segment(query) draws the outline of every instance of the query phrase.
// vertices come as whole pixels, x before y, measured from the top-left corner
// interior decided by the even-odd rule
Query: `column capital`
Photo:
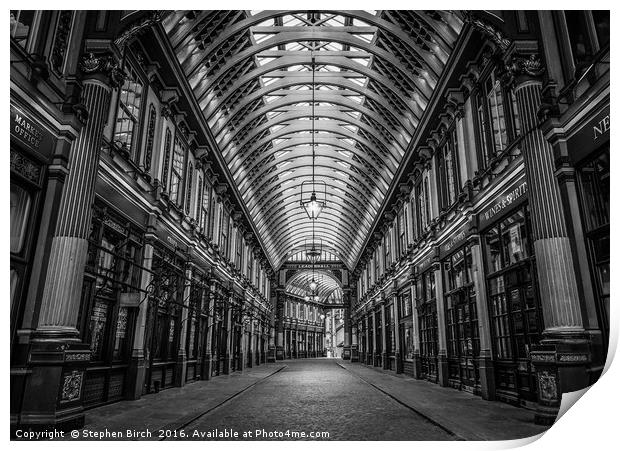
[[[513,53],[506,58],[500,81],[506,86],[518,88],[528,82],[534,81],[542,84],[542,77],[545,72],[545,67],[538,53]]]
[[[112,88],[116,88],[120,86],[124,83],[126,77],[117,60],[110,52],[102,53],[87,52],[80,58],[79,67],[84,75],[84,78],[91,77],[100,74],[107,78],[107,82]]]

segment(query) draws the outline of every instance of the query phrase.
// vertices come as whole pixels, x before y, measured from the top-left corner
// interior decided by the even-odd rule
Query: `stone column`
[[[181,309],[179,337],[175,374],[175,378],[174,385],[179,387],[185,385],[187,366],[186,342],[187,336],[187,331],[189,324],[189,305],[191,293],[191,285],[193,270],[193,265],[189,264],[185,272],[184,286],[182,302],[183,306]]]
[[[411,289],[412,317],[412,337],[414,349],[413,364],[413,376],[417,379],[421,379],[421,360],[420,351],[421,347],[420,343],[419,322],[419,314],[416,301],[416,289],[417,279],[414,277],[411,278]]]
[[[250,320],[250,333],[248,342],[247,359],[247,366],[250,368],[254,367],[253,366],[254,351],[253,353],[255,334],[254,319]]]
[[[141,397],[144,384],[145,372],[145,361],[149,357],[144,353],[146,327],[150,302],[147,294],[141,294],[140,304],[138,308],[132,353],[127,375],[127,398],[134,400]],[[150,271],[152,266],[153,248],[151,241],[155,237],[147,235],[147,240],[143,248],[143,254],[142,263],[143,269],[141,275],[140,287],[143,293],[147,291],[153,277]]]
[[[369,314],[365,312],[364,319],[365,323],[366,345],[364,351],[364,363],[368,365],[371,364],[371,360],[372,356],[368,349],[370,345],[370,338],[369,333],[370,335],[369,326]]]
[[[276,360],[282,360],[285,358],[284,353],[284,296],[283,288],[278,288],[276,291],[276,325],[277,329],[276,352]]]
[[[351,360],[351,330],[350,311],[350,307],[345,307],[343,311],[344,313],[344,320],[343,329],[344,333],[343,354],[342,356],[343,360]],[[345,301],[345,305],[347,305],[349,301]]]
[[[570,242],[564,209],[555,172],[553,149],[545,139],[539,125],[537,113],[541,103],[542,82],[540,77],[544,72],[544,68],[536,55],[525,56],[511,55],[507,72],[513,82],[523,134],[522,149],[532,220],[533,237],[538,283],[545,327],[541,345],[532,349],[531,358],[536,370],[539,389],[536,422],[550,424],[555,420],[560,403],[562,393],[578,390],[587,386],[589,380],[586,369],[589,359],[588,343],[584,330],[572,248]]]
[[[229,374],[230,372],[232,360],[233,357],[231,353],[233,343],[232,341],[234,335],[232,329],[232,298],[229,298],[228,307],[227,306],[224,322],[225,320],[227,335],[226,340],[223,344],[225,347],[225,356],[223,372],[225,374]]]
[[[38,313],[37,325],[32,337],[29,360],[30,374],[25,384],[20,423],[25,429],[42,425],[52,425],[58,429],[79,428],[85,423],[82,405],[85,367],[90,358],[89,344],[81,343],[77,324],[81,306],[82,286],[87,255],[93,203],[99,162],[103,128],[109,112],[111,91],[123,82],[121,73],[111,56],[95,56],[91,54],[82,59],[80,66],[83,72],[81,102],[88,112],[88,120],[73,143],[69,155],[68,170],[58,208],[57,222],[53,234],[47,268],[41,271],[45,280]]]
[[[381,304],[380,310],[381,320],[381,330],[382,338],[381,336],[382,347],[382,351],[381,355],[382,361],[382,369],[388,369],[389,365],[387,351],[387,342],[386,325],[385,302],[385,298],[383,298]]]
[[[378,366],[378,361],[379,363],[380,356],[377,351],[377,346],[378,340],[376,328],[376,319],[377,311],[373,309],[371,312],[372,317],[373,339],[373,352],[372,365],[374,366]]]
[[[212,346],[213,331],[215,327],[216,304],[214,291],[215,287],[212,280],[210,280],[206,302],[208,303],[207,308],[208,315],[207,320],[207,327],[205,345],[203,356],[202,378],[207,380],[211,379],[212,367],[213,363]]]
[[[478,324],[480,347],[480,354],[478,359],[479,367],[481,390],[481,395],[483,399],[490,400],[495,400],[495,380],[492,351],[491,327],[487,297],[485,278],[486,271],[485,271],[480,240],[477,235],[472,235],[469,240],[470,249],[472,257],[474,290],[476,291],[476,306],[478,317]]]
[[[438,345],[438,384],[441,386],[448,386],[449,372],[447,356],[447,341],[446,320],[445,305],[443,293],[443,272],[440,263],[436,262],[434,265],[436,301],[437,305]]]
[[[400,311],[398,303],[398,297],[395,292],[393,296],[394,338],[395,348],[395,371],[398,375],[403,372],[403,366],[401,349],[400,336]]]
[[[358,335],[359,331],[358,327],[358,323],[352,320],[351,329],[351,362],[359,362],[359,350]]]

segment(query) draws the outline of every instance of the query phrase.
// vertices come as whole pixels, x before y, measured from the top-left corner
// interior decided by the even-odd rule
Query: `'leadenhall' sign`
[[[497,218],[500,214],[504,212],[512,206],[516,206],[520,201],[525,199],[527,195],[527,183],[524,178],[520,178],[499,194],[494,200],[489,207],[485,208],[479,215],[479,228],[483,229]]]

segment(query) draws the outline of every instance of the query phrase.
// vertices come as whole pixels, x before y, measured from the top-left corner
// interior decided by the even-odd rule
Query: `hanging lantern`
[[[318,286],[317,282],[313,278],[309,285],[310,289],[310,290],[314,292],[317,288]]]
[[[326,186],[325,182],[319,181],[304,181],[301,185],[301,195],[300,204],[304,209],[310,220],[314,220],[318,218],[326,204]]]

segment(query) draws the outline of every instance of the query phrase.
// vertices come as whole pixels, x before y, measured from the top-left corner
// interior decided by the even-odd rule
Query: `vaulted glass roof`
[[[180,11],[168,15],[163,24],[180,63],[250,214],[268,257],[276,270],[290,256],[302,250],[312,236],[312,224],[299,204],[301,184],[312,177],[312,92],[315,88],[315,178],[327,184],[327,206],[315,224],[315,235],[327,250],[337,255],[351,270],[359,257],[364,243],[462,27],[458,13],[438,11]]]

